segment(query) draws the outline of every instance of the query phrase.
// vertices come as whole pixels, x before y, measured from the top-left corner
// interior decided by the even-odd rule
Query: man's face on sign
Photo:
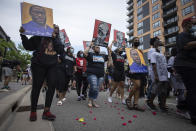
[[[32,6],[30,9],[30,14],[32,18],[33,21],[43,26],[46,24],[46,13],[44,9],[44,8],[37,6]]]
[[[138,52],[136,50],[132,50],[130,53],[132,58],[135,63],[140,64],[141,64],[141,62]]]
[[[121,32],[117,32],[117,43],[122,44],[124,39],[123,38],[123,33]]]
[[[107,37],[107,33],[109,29],[108,24],[104,23],[100,23],[98,27],[98,34],[97,38],[100,43],[104,43],[105,38]]]

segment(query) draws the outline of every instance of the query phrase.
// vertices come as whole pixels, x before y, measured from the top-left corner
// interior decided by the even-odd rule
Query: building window
[[[194,13],[194,6],[192,5],[190,6],[189,6],[183,9],[182,11],[182,15],[185,16],[188,14],[192,13],[193,11]]]
[[[152,4],[153,4],[159,0],[152,0]]]
[[[154,29],[158,27],[160,27],[160,21],[156,21],[158,22],[153,23],[153,27]]]
[[[174,36],[169,38],[168,39],[168,43],[176,42],[176,36]]]
[[[139,22],[141,23],[138,23],[138,28],[142,27],[143,26],[143,22]]]
[[[181,0],[181,4],[184,5],[192,1],[193,0]]]
[[[179,28],[177,27],[179,26],[175,26],[175,27],[168,28],[167,33],[170,34],[174,32],[177,32]]]
[[[158,4],[154,6],[153,5],[152,12],[153,12],[159,9],[160,5]]]
[[[160,36],[161,34],[161,30],[160,30],[153,32],[153,37]]]
[[[177,16],[170,19],[167,20],[166,24],[171,24],[169,23],[176,22],[177,21],[177,17]]]
[[[138,16],[138,21],[142,19],[143,18],[143,14],[142,14]]]
[[[141,30],[138,30],[138,36],[143,34],[143,29],[139,29]]]
[[[137,14],[138,14],[142,12],[142,7],[140,7],[139,9],[138,7]]]
[[[140,43],[143,43],[143,37],[140,37],[139,40]]]
[[[138,0],[140,1],[137,1],[137,5],[138,7],[142,5],[142,0]]]
[[[157,13],[152,16],[152,20],[157,20],[155,19],[160,18],[160,12]]]

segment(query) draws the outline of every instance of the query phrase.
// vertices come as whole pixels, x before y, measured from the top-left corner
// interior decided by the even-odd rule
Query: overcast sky
[[[126,7],[127,7],[126,0],[24,0],[26,1],[18,0],[0,0],[0,8],[1,9],[0,16],[0,24],[4,30],[11,38],[16,44],[21,43],[21,40],[18,31],[21,25],[21,21],[20,2],[26,2],[46,7],[53,9],[53,13],[54,23],[58,24],[61,29],[65,29],[68,36],[72,45],[76,51],[83,49],[83,45],[82,40],[88,40],[86,41],[92,40],[94,26],[95,18],[112,24],[112,28],[110,36],[110,43],[113,39],[113,28],[126,33],[128,31],[126,27],[127,24],[126,19],[128,18],[126,15],[127,12]]]

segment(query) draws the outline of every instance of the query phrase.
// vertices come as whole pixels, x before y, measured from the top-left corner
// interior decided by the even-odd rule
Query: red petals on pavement
[[[115,104],[119,104],[117,101]]]
[[[120,115],[120,112],[118,112],[118,115]]]
[[[124,112],[124,109],[123,109],[120,111]]]
[[[153,116],[154,115],[158,114],[156,112],[152,112]]]
[[[89,111],[90,114],[92,114],[92,111]]]
[[[125,126],[128,124],[126,123],[121,124],[124,126]]]
[[[78,118],[74,119],[78,121],[80,119]]]
[[[132,123],[132,120],[129,120],[128,123]]]
[[[96,118],[95,116],[93,120],[96,120]]]
[[[88,124],[86,122],[82,122],[83,126],[84,125]]]
[[[133,118],[137,118],[137,115],[133,115]]]
[[[120,108],[116,109],[119,110],[120,110]]]
[[[121,118],[122,119],[124,119],[123,115]]]

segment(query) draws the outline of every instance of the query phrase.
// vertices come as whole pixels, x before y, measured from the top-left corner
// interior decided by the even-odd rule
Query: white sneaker
[[[66,101],[66,100],[65,96],[62,100],[62,102]]]
[[[108,98],[108,102],[112,103],[112,97],[109,96]]]
[[[125,99],[123,99],[122,102],[122,104],[126,105]]]
[[[57,102],[57,106],[61,106],[63,104],[61,100]]]

